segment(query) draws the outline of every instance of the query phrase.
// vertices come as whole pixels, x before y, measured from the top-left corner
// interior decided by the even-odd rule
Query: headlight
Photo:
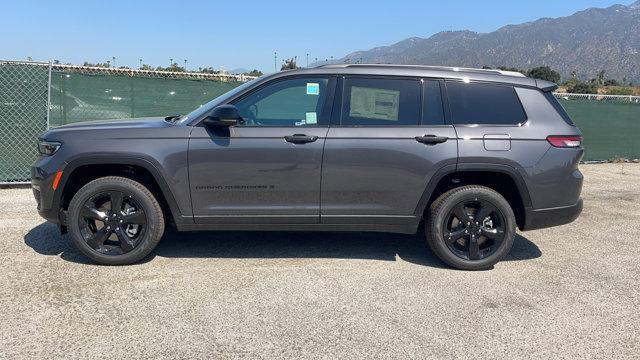
[[[41,140],[38,144],[38,150],[40,154],[50,156],[56,153],[56,151],[60,148],[62,144],[60,142],[50,141]]]

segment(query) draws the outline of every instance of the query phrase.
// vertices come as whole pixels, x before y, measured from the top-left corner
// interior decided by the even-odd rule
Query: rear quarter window
[[[564,108],[557,99],[551,92],[544,92],[545,96],[558,113],[566,123],[572,126],[576,126],[575,125],[568,114]]]
[[[513,86],[497,84],[479,83],[469,83],[448,81],[446,85],[453,123],[458,125],[465,124],[494,125],[516,125],[524,123],[527,118],[523,108]]]

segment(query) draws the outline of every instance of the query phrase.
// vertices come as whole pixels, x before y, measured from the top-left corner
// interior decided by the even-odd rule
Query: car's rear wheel
[[[466,270],[481,270],[490,268],[507,255],[513,245],[516,223],[513,211],[507,200],[501,195],[492,189],[481,186],[471,185],[453,189],[441,195],[430,207],[427,225],[425,229],[428,243],[436,255],[444,262],[456,268]]]
[[[122,265],[134,263],[144,258],[156,247],[160,240],[164,231],[164,219],[161,207],[152,193],[142,184],[127,178],[111,176],[97,179],[83,186],[73,197],[68,208],[67,225],[75,246],[85,255],[100,264],[109,265]]]

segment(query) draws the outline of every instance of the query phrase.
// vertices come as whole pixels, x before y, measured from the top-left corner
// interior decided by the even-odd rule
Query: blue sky
[[[373,1],[187,1],[41,1],[22,0],[4,2],[0,7],[3,13],[0,25],[0,59],[24,59],[29,56],[36,60],[58,59],[64,63],[103,62],[115,56],[117,65],[137,66],[139,57],[147,64],[168,66],[170,57],[180,64],[187,58],[189,68],[211,66],[231,70],[240,67],[273,71],[275,50],[280,58],[298,56],[298,63],[305,66],[307,52],[311,60],[342,57],[350,52],[390,44],[412,36],[427,37],[439,31],[467,29],[482,32],[489,32],[508,24],[516,24],[544,17],[561,17],[589,7],[606,7],[618,3],[629,5],[631,0],[595,0],[573,1],[546,0],[528,1]]]

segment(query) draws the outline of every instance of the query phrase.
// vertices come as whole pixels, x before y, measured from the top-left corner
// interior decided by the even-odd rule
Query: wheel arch
[[[90,181],[99,177],[113,175],[118,175],[131,178],[135,180],[146,180],[145,174],[149,176],[148,180],[153,182],[150,184],[142,184],[148,187],[156,195],[168,214],[165,214],[168,220],[179,221],[184,218],[179,208],[173,193],[156,165],[150,160],[138,157],[119,156],[106,154],[102,155],[84,156],[68,161],[63,168],[63,173],[58,186],[61,191],[56,191],[54,198],[54,206],[62,212],[69,203],[73,195],[70,191],[74,193],[78,190],[74,184],[74,179],[81,177]],[[146,174],[135,173],[136,168],[144,170]],[[95,171],[102,168],[105,169],[102,171]],[[87,175],[87,171],[94,172]],[[127,172],[128,168],[132,172]]]
[[[414,214],[422,217],[429,205],[440,195],[450,189],[461,186],[472,184],[483,185],[493,189],[505,197],[512,207],[516,216],[518,227],[523,228],[526,222],[526,209],[531,207],[531,198],[524,179],[517,169],[509,165],[481,163],[460,163],[456,165],[448,165],[440,168],[430,180],[419,201]]]

